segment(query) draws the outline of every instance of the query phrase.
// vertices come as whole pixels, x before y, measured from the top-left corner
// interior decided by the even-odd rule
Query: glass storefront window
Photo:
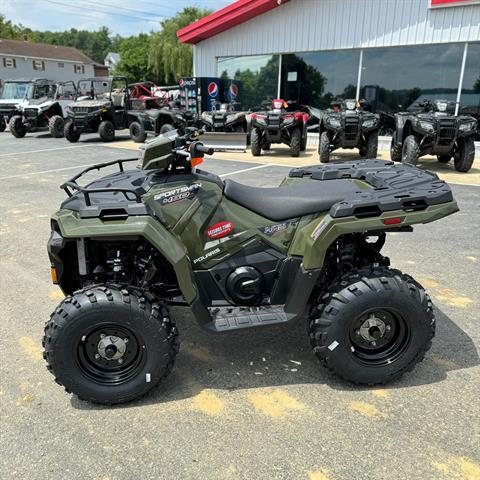
[[[279,59],[279,55],[254,55],[256,56],[233,57],[219,57],[217,62],[218,76],[223,79],[229,79],[239,81],[239,100],[244,110],[251,109],[256,110],[261,108],[263,103],[271,101],[277,94]]]
[[[467,57],[464,74],[460,103],[459,113],[462,114],[474,115],[480,123],[480,43],[470,43],[468,46]],[[478,139],[480,140],[480,127],[479,129]]]
[[[301,104],[310,105],[321,109],[330,107],[330,103],[336,99],[355,98],[356,90],[359,58],[360,54],[359,50],[341,50],[337,51],[309,52],[282,55],[282,77],[281,89],[282,97],[286,100],[296,101]]]
[[[413,110],[415,103],[422,100],[439,98],[456,101],[460,73],[464,47],[463,43],[455,44],[423,45],[416,46],[364,49],[362,70],[360,98],[365,97],[376,105],[376,110],[394,112],[402,110]]]

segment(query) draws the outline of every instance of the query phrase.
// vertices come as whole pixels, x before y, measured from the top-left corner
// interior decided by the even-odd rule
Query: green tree
[[[7,20],[4,16],[0,14],[0,38],[9,39],[20,39],[22,32],[26,29],[22,25],[18,25],[14,24],[9,20]]]
[[[480,93],[480,75],[479,77],[475,82],[473,86],[473,89],[475,93]]]
[[[117,75],[121,75],[126,76],[129,82],[133,82],[143,80],[153,80],[158,81],[158,78],[153,78],[151,69],[149,68],[148,59],[150,44],[150,35],[146,34],[141,34],[137,36],[130,36],[119,41],[118,50],[120,54],[120,61],[114,72]]]
[[[211,13],[211,11],[194,7],[187,7],[173,17],[161,22],[162,30],[157,33],[153,33],[152,36],[149,60],[149,65],[153,73],[157,78],[161,78],[166,83],[173,83],[177,81],[179,77],[192,75],[193,57],[191,45],[180,43],[176,34],[178,30],[190,24]]]

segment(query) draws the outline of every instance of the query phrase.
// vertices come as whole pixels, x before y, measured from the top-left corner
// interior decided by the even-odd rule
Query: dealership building
[[[241,84],[241,100],[245,108],[257,108],[264,102],[277,97],[325,108],[336,98],[368,98],[378,110],[395,111],[408,108],[420,99],[442,98],[458,102],[457,109],[464,113],[480,113],[480,0],[238,0],[230,5],[178,31],[179,40],[194,45],[194,72],[196,76],[235,79]]]

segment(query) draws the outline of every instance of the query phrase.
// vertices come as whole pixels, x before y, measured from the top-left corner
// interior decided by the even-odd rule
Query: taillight
[[[383,220],[383,223],[386,225],[392,225],[401,223],[402,221],[401,217],[394,217],[392,218],[387,218]]]

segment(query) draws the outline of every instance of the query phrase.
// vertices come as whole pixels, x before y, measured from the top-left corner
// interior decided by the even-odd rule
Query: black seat
[[[307,181],[296,184],[272,188],[250,187],[228,179],[224,181],[225,186],[224,191],[226,197],[252,211],[268,219],[279,221],[324,211],[329,210],[331,206],[353,193],[358,191],[359,187],[349,180],[341,179],[335,179],[323,181]]]

